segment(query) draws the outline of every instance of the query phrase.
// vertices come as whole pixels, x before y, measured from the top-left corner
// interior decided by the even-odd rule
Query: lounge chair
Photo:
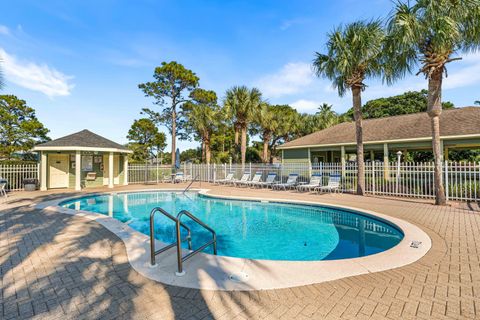
[[[176,172],[174,176],[172,176],[172,182],[177,183],[186,181],[185,178],[184,173],[182,172]]]
[[[235,173],[231,172],[224,178],[226,179],[219,179],[215,181],[215,184],[224,184],[228,183],[234,179],[234,174]]]
[[[320,174],[312,174],[311,178],[309,183],[300,185],[297,186],[297,189],[299,192],[304,191],[310,191],[318,187],[320,187],[320,185],[322,182],[322,175]]]
[[[7,198],[7,194],[5,188],[7,184],[7,180],[5,179],[0,178],[0,196],[2,195],[6,198]]]
[[[275,184],[275,180],[277,175],[275,172],[272,172],[268,174],[266,179],[265,181],[261,181],[254,183],[253,182],[249,185],[252,187],[267,187],[271,186]]]
[[[242,176],[241,179],[233,179],[229,182],[227,183],[232,184],[235,186],[237,186],[237,184],[240,184],[245,182],[249,180],[250,176],[250,174],[249,172],[245,172]]]
[[[291,173],[293,174],[289,174],[289,175],[286,182],[284,183],[280,183],[272,185],[272,189],[285,190],[295,187],[297,184],[297,180],[299,176],[299,174],[295,173]]]
[[[336,192],[340,190],[340,186],[341,176],[340,174],[331,174],[330,177],[326,186],[321,186],[314,189],[317,193],[324,192]]]
[[[251,180],[243,181],[245,182],[241,182],[237,185],[242,186],[248,186],[252,183],[256,183],[260,181],[263,174],[262,172],[256,172],[252,178]]]

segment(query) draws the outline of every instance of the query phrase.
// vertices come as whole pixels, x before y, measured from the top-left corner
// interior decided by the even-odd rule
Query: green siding
[[[309,149],[306,148],[302,149],[289,149],[283,150],[283,161],[286,163],[291,163],[295,162],[296,163],[303,162],[307,162],[309,161],[308,156],[308,150]]]

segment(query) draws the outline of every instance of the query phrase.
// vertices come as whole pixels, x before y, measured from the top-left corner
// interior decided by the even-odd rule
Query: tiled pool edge
[[[326,261],[279,261],[257,260],[216,256],[205,254],[200,254],[185,264],[186,276],[177,278],[174,274],[176,267],[176,259],[174,250],[158,257],[159,265],[155,267],[150,267],[149,258],[149,241],[147,236],[110,217],[96,213],[69,209],[58,206],[64,200],[104,193],[94,193],[35,204],[36,208],[51,211],[75,215],[96,221],[115,234],[125,243],[128,259],[134,269],[147,278],[170,285],[209,290],[254,290],[287,288],[324,282],[346,277],[387,270],[407,265],[420,259],[431,249],[431,240],[425,232],[416,226],[405,221],[375,212],[356,208],[311,201],[271,198],[260,198],[216,195],[208,193],[208,189],[195,189],[205,196],[227,199],[258,201],[268,201],[297,204],[316,205],[352,210],[382,220],[395,225],[404,232],[404,238],[397,246],[384,252],[360,258]],[[244,272],[249,275],[249,280],[243,283],[231,281],[228,276]],[[183,191],[180,189],[147,189],[134,191],[112,192],[117,194],[126,193],[161,191]],[[411,241],[421,241],[422,245],[418,249],[410,248]]]

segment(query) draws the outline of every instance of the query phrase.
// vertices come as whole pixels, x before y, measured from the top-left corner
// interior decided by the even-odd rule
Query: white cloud
[[[285,65],[277,72],[263,77],[256,81],[255,85],[264,93],[266,97],[278,97],[300,93],[305,91],[306,88],[311,84],[315,78],[309,63],[297,62],[295,63],[289,63]]]
[[[307,23],[310,20],[303,18],[295,18],[297,19],[292,19],[283,21],[280,27],[281,30],[284,31],[295,25]]]
[[[3,25],[0,25],[0,34],[5,35],[10,35],[10,31],[9,28]]]
[[[316,112],[319,107],[321,104],[321,102],[311,100],[301,99],[289,104],[299,112],[303,112],[308,113]]]
[[[10,81],[18,85],[28,89],[41,92],[50,97],[59,96],[69,96],[74,86],[70,81],[73,77],[68,76],[57,70],[45,64],[37,64],[33,62],[18,59],[14,56],[9,54],[0,48],[0,56],[3,61],[3,68],[6,80]]]
[[[475,54],[470,54],[465,56],[462,60],[453,62],[447,66],[448,70],[450,71],[448,77],[444,79],[444,89],[451,89],[458,88],[480,83],[480,52]],[[458,65],[456,70],[450,70],[454,65]]]

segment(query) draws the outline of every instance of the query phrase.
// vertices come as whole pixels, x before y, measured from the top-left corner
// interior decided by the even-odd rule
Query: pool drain
[[[231,274],[230,273],[229,278],[231,281],[239,283],[248,281],[249,276],[247,273],[243,272],[240,272],[235,274]]]

